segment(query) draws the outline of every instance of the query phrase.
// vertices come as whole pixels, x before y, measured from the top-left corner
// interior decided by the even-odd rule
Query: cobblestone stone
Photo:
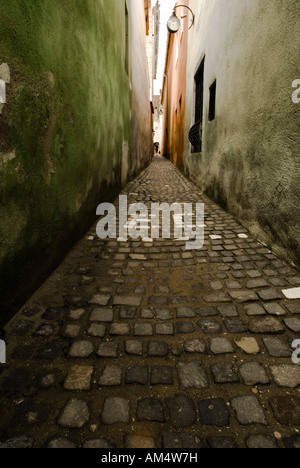
[[[245,306],[245,310],[248,316],[261,316],[266,315],[266,311],[261,305],[257,304],[248,304]]]
[[[239,370],[245,384],[246,385],[253,386],[261,384],[268,384],[270,381],[264,368],[260,363],[256,362],[247,362],[241,366]]]
[[[222,327],[218,321],[213,319],[205,319],[200,321],[199,320],[198,324],[205,334],[218,334],[222,332]]]
[[[247,447],[251,449],[274,449],[278,448],[278,447],[275,440],[272,436],[268,435],[253,435],[248,438],[246,442]]]
[[[165,306],[168,305],[168,298],[165,296],[153,296],[149,298],[149,305]]]
[[[0,449],[25,449],[32,448],[34,444],[34,440],[32,437],[28,436],[24,435],[26,436],[18,436],[8,439],[1,441],[0,442]]]
[[[118,306],[126,306],[139,307],[141,303],[141,298],[137,296],[115,296],[113,300],[113,305]]]
[[[89,439],[91,440],[87,440],[83,446],[84,449],[111,449],[115,448],[115,446],[104,439]]]
[[[210,448],[215,449],[233,449],[237,448],[237,445],[235,440],[231,437],[211,437],[207,439],[207,442]]]
[[[135,366],[137,367],[132,367],[126,370],[126,383],[129,384],[134,384],[147,385],[148,381],[148,367],[146,366]]]
[[[266,317],[268,318],[260,319],[254,319],[250,322],[249,326],[249,330],[253,333],[262,333],[279,334],[284,332],[284,327],[282,323],[277,319],[270,317]]]
[[[151,377],[150,381],[151,385],[159,385],[157,384],[166,385],[173,385],[173,380],[172,369],[171,367],[163,366],[153,366],[151,370]]]
[[[88,334],[88,335],[96,337],[103,338],[106,332],[106,326],[94,323],[89,327],[89,328],[87,332]]]
[[[109,323],[113,321],[114,317],[113,310],[110,308],[96,308],[98,309],[94,309],[90,317],[90,320],[93,322],[100,322]]]
[[[276,420],[281,424],[287,426],[291,425],[300,426],[300,398],[297,396],[280,396],[278,397],[272,397],[269,401],[270,405],[272,409]]]
[[[137,309],[133,307],[126,307],[122,306],[120,312],[120,319],[133,319],[135,318],[137,313]],[[151,316],[150,318],[152,318]]]
[[[142,356],[143,352],[143,342],[136,340],[127,340],[125,343],[126,352],[129,354],[138,356]]]
[[[165,418],[163,408],[162,402],[160,400],[152,398],[148,398],[138,402],[137,411],[137,419],[140,421],[145,421],[158,422],[162,423],[165,422]]]
[[[254,279],[250,280],[246,283],[246,287],[250,289],[254,289],[258,288],[267,287],[269,286],[268,282],[261,278],[257,279]]]
[[[65,438],[59,438],[55,439],[49,440],[46,446],[49,449],[73,449],[77,448],[77,446],[75,442],[69,439]]]
[[[235,334],[245,333],[247,330],[247,328],[245,324],[242,320],[235,318],[231,318],[233,319],[226,319],[225,318],[224,323],[227,329],[230,333]]]
[[[287,357],[291,357],[291,351],[288,346],[283,343],[279,338],[275,337],[271,336],[273,337],[267,337],[263,338],[263,342],[270,356],[273,357],[282,358]]]
[[[207,374],[205,370],[201,366],[201,362],[194,361],[196,362],[182,362],[177,364],[177,368],[178,376],[180,382],[180,386],[182,390],[193,388],[199,389],[208,388],[209,382]]]
[[[203,295],[203,300],[208,303],[221,303],[230,302],[230,298],[228,297],[226,293],[220,292],[218,293],[209,294],[204,296]]]
[[[130,449],[155,449],[156,447],[155,439],[153,437],[149,437],[135,434],[127,434],[125,438],[125,448]]]
[[[177,322],[175,325],[175,330],[177,334],[191,334],[195,332],[195,328],[192,322]]]
[[[56,360],[61,354],[63,350],[66,346],[62,341],[58,340],[54,340],[54,341],[47,343],[41,348],[38,350],[37,354],[37,358],[39,359],[43,359],[47,360],[52,361]]]
[[[109,332],[111,336],[123,336],[130,335],[130,328],[129,324],[119,323],[114,323],[111,327]]]
[[[154,318],[154,314],[153,310],[149,309],[143,309],[141,312],[141,318],[148,319],[152,319]]]
[[[254,338],[243,337],[241,340],[235,340],[236,345],[241,349],[247,354],[251,355],[252,354],[256,354],[260,352],[260,349],[256,339]]]
[[[226,306],[218,307],[218,309],[223,318],[232,317],[237,317],[238,315],[237,308],[238,307],[230,305],[232,306]]]
[[[230,422],[230,416],[229,411],[224,400],[222,399],[211,399],[209,400],[204,400],[199,402],[198,405],[199,410],[200,424],[206,426],[213,426],[220,427],[229,426]]]
[[[268,425],[262,408],[260,404],[258,399],[254,396],[244,396],[242,397],[238,397],[231,400],[231,405],[235,412],[237,418],[240,424],[244,425],[255,424],[259,424]]]
[[[283,439],[283,441],[285,448],[292,449],[299,449],[300,447],[300,436],[297,434],[294,435]]]
[[[89,304],[95,304],[101,306],[107,306],[111,298],[110,295],[94,295],[90,301],[89,300]]]
[[[166,449],[184,449],[187,447],[191,449],[197,449],[201,448],[201,443],[200,439],[196,437],[191,434],[183,433],[176,433],[168,432],[170,433],[163,434],[163,448]]]
[[[300,332],[300,320],[296,318],[289,318],[284,320],[285,325],[292,331],[298,333]]]
[[[173,398],[169,398],[166,402],[169,410],[170,416],[170,421],[173,426],[177,429],[187,427],[192,425],[196,422],[197,416],[194,403],[192,399],[184,395],[178,395]]]
[[[85,314],[85,310],[83,309],[77,309],[79,310],[75,310],[71,311],[69,316],[71,320],[80,320],[83,316]]]
[[[171,448],[300,447],[300,438],[296,431],[300,424],[300,367],[292,363],[292,342],[300,337],[300,302],[296,295],[300,284],[299,272],[277,257],[257,241],[228,214],[212,202],[167,161],[156,157],[153,164],[123,190],[121,194],[127,194],[129,203],[144,202],[150,209],[152,202],[205,202],[205,242],[202,249],[186,251],[185,240],[157,239],[99,240],[93,226],[51,277],[5,327],[7,348],[7,365],[0,365],[0,447],[77,447],[107,449],[118,447],[134,448]]]
[[[57,379],[55,374],[48,374],[41,379],[41,383],[40,383],[42,388],[48,388],[55,385]]]
[[[294,315],[300,314],[300,303],[298,302],[294,303],[286,304],[286,308],[288,309],[291,314],[296,314]]]
[[[151,324],[147,323],[136,323],[134,327],[134,335],[137,336],[152,336],[153,334],[153,328]]]
[[[70,324],[72,325],[68,325],[65,330],[65,336],[72,338],[77,338],[80,332],[80,325],[74,325]]]
[[[58,424],[64,427],[68,428],[79,429],[83,427],[89,420],[90,414],[87,403],[84,401],[73,399],[71,399],[67,404],[60,418],[59,419]]]
[[[300,367],[293,365],[283,365],[279,366],[271,366],[270,369],[275,381],[278,386],[282,387],[297,388],[300,383]]]
[[[212,307],[205,307],[197,309],[197,314],[201,317],[206,317],[217,316],[218,314],[218,312],[216,308]]]
[[[177,318],[194,318],[196,315],[193,309],[186,307],[179,307],[181,308],[177,308]]]
[[[22,336],[26,335],[33,327],[34,323],[33,321],[26,320],[22,319],[22,320],[15,321],[12,328],[11,333],[15,335]]]
[[[71,294],[67,294],[69,295],[65,295],[64,298],[65,304],[71,306],[76,307],[78,308],[83,307],[86,305],[86,301],[84,297],[82,296],[78,296]]]
[[[286,311],[277,303],[268,303],[270,304],[265,304],[264,307],[270,316],[271,315],[278,316],[282,316],[286,315]]]
[[[120,423],[128,424],[130,421],[130,401],[126,399],[117,397],[110,397],[105,400],[103,411],[101,416],[103,424],[110,425]]]
[[[150,341],[148,345],[148,349],[147,353],[149,357],[164,357],[168,355],[169,353],[169,347],[167,343],[163,342],[158,342]]]
[[[217,337],[219,338],[211,338],[210,341],[210,349],[212,353],[216,355],[221,354],[233,353],[234,352],[234,348],[230,340],[227,338]]]
[[[278,291],[274,289],[270,288],[258,292],[258,294],[263,301],[272,301],[279,300],[283,298],[282,294],[278,293]]]
[[[42,316],[42,320],[52,321],[56,321],[60,319],[64,316],[66,311],[65,308],[57,307],[48,307],[45,312]]]
[[[69,352],[69,356],[71,357],[84,358],[88,357],[94,352],[93,345],[90,341],[78,341],[74,343],[73,344]]]
[[[206,349],[206,344],[204,340],[200,339],[189,339],[191,340],[186,340],[184,344],[184,350],[188,353],[205,353]]]
[[[118,357],[118,352],[119,346],[117,342],[104,342],[100,344],[97,354],[99,357],[116,358]]]
[[[174,335],[174,327],[173,323],[166,323],[162,324],[157,324],[155,327],[155,331],[157,335]]]
[[[155,315],[158,320],[168,320],[172,319],[172,315],[170,311],[167,309],[156,309],[155,314]]]
[[[86,391],[90,389],[91,381],[92,374],[94,370],[94,368],[90,366],[73,366],[70,370],[68,375],[64,384],[64,388],[67,390],[78,390],[82,391],[86,390]]]
[[[119,367],[115,365],[111,366],[106,366],[100,378],[99,382],[99,386],[116,386],[121,385],[122,379],[122,369]]]
[[[215,383],[218,384],[233,383],[237,383],[241,380],[240,379],[237,373],[235,372],[234,367],[231,363],[217,363],[219,364],[212,365],[211,368]]]

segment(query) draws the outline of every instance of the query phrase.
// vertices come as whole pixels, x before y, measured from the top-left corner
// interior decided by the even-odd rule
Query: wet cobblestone
[[[186,251],[185,240],[163,239],[99,240],[94,225],[57,269],[6,327],[7,364],[0,367],[0,447],[99,448],[121,447],[194,448],[280,448],[300,447],[300,367],[292,362],[292,342],[300,337],[300,300],[288,298],[282,290],[300,287],[300,273],[256,240],[227,213],[207,198],[166,160],[156,158],[151,166],[121,192],[128,195],[129,203],[142,202],[150,206],[150,202],[185,203],[205,202],[205,241],[202,250]]]

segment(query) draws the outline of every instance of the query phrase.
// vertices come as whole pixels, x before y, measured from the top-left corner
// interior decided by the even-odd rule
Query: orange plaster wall
[[[183,169],[184,132],[184,121],[186,97],[186,74],[187,58],[188,36],[188,29],[190,22],[190,16],[187,8],[177,8],[176,14],[181,20],[182,25],[179,31],[175,34],[170,35],[166,69],[166,73],[168,78],[165,82],[164,93],[164,98],[163,107],[168,108],[167,115],[165,110],[164,124],[163,155],[171,160],[178,168]],[[185,18],[181,19],[182,15],[189,15]],[[166,127],[168,130],[168,136],[166,133]],[[188,5],[188,0],[184,3]]]

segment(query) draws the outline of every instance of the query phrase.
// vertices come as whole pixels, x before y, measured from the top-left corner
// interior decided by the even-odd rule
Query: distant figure
[[[156,157],[159,153],[159,143],[155,143],[154,146],[154,154]]]
[[[0,341],[0,364],[6,364],[6,345],[5,341],[1,340]]]

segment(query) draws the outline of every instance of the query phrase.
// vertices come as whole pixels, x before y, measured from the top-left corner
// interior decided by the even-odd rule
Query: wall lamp
[[[173,33],[177,33],[180,28],[181,24],[180,20],[177,16],[176,13],[176,9],[182,7],[186,8],[191,12],[192,16],[191,24],[189,28],[190,29],[194,26],[195,22],[195,15],[191,9],[191,8],[185,5],[178,5],[174,7],[174,10],[172,15],[169,19],[167,23],[167,27],[170,33],[175,34]],[[186,17],[185,15],[183,18]]]

